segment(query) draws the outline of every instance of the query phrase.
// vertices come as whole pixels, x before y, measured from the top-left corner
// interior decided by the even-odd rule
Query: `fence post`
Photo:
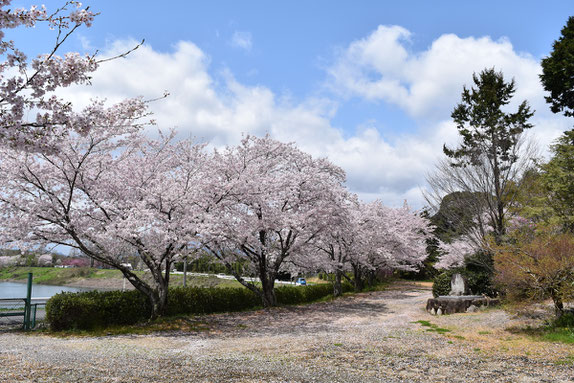
[[[33,275],[32,273],[28,273],[27,289],[27,293],[25,305],[24,316],[24,330],[30,330],[31,312],[31,303],[32,283]]]

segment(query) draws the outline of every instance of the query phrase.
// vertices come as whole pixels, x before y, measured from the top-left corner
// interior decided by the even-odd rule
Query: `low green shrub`
[[[48,301],[46,308],[46,318],[52,330],[57,331],[73,329],[86,330],[98,328],[103,328],[113,325],[127,325],[137,323],[149,317],[151,312],[149,303],[145,297],[137,291],[114,291],[104,292],[93,291],[77,293],[61,293],[54,296]],[[238,311],[257,308],[261,306],[261,300],[256,294],[245,288],[214,288],[176,287],[169,290],[168,303],[166,314],[168,316]],[[334,288],[330,283],[306,286],[282,286],[275,289],[278,305],[288,305],[312,302],[332,294]],[[352,286],[347,283],[343,285],[343,292],[352,291]]]
[[[439,274],[435,277],[433,281],[432,292],[434,297],[443,296],[449,294],[451,289],[451,280],[453,273],[446,271]]]
[[[565,313],[556,319],[552,324],[553,327],[558,328],[569,328],[574,329],[574,312],[565,312]]]
[[[91,292],[71,293],[64,292],[54,296],[48,300],[46,307],[46,317],[51,329],[57,331],[69,329],[90,329],[100,327],[106,327],[110,325],[124,325],[133,324],[149,316],[151,312],[150,306],[146,298],[137,291],[110,291],[106,292],[90,291]]]
[[[326,284],[321,284],[305,286],[282,286],[275,289],[276,298],[278,303],[282,305],[288,305],[306,303],[318,300],[333,293],[333,286],[330,284],[324,283]]]
[[[166,315],[170,316],[184,314],[205,314],[230,311],[239,311],[260,306],[261,302],[258,296],[251,291],[245,288],[209,288],[178,287],[169,289],[168,304]]]

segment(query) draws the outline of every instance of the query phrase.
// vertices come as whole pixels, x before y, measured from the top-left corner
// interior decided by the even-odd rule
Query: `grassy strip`
[[[424,320],[420,320],[412,323],[417,323],[423,326],[424,327],[430,327],[425,331],[431,332],[435,332],[440,334],[444,334],[448,332],[451,332],[451,330],[444,328],[438,327],[437,325],[433,324],[429,321]]]
[[[525,334],[537,340],[570,344],[574,344],[574,314],[570,313],[566,313],[559,318],[543,326],[535,328],[529,326],[525,328],[512,328],[508,330],[512,333],[519,334]]]
[[[104,270],[89,268],[64,268],[42,267],[12,267],[0,269],[0,280],[26,281],[29,272],[34,274],[34,282],[38,284],[57,285],[63,285],[80,278],[105,278],[122,277],[120,272],[116,270]]]
[[[119,270],[107,269],[85,268],[63,268],[41,267],[11,267],[9,268],[0,268],[0,281],[18,281],[25,282],[29,272],[33,273],[34,277],[34,283],[48,285],[68,285],[83,279],[93,280],[114,279],[122,282],[123,276]],[[215,287],[219,288],[232,287],[241,287],[241,284],[235,280],[222,279],[215,276],[187,276],[187,285],[191,287],[199,287],[208,288]],[[170,275],[170,285],[174,287],[183,285],[183,275],[175,274]],[[145,272],[136,272],[145,277]]]
[[[512,328],[507,330],[514,334],[526,335],[534,339],[534,340],[570,344],[574,344],[574,328],[562,327],[545,326],[534,328],[529,326],[525,328]]]

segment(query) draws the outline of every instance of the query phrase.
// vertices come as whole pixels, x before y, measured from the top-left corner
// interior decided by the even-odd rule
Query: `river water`
[[[32,298],[47,298],[64,291],[67,292],[73,292],[88,291],[92,289],[47,285],[33,284],[32,289]],[[27,283],[4,282],[0,282],[0,299],[7,298],[25,298],[27,293]]]

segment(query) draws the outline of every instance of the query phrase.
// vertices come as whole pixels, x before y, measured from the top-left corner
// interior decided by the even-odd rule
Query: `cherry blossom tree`
[[[446,243],[440,242],[439,247],[443,254],[439,257],[438,262],[433,266],[437,269],[449,269],[464,266],[465,259],[469,256],[475,253],[478,249],[473,244],[473,242],[463,236],[459,238],[451,243]]]
[[[416,270],[427,256],[426,249],[426,240],[431,230],[429,220],[410,210],[406,205],[401,208],[390,208],[385,206],[379,201],[368,203],[359,202],[356,196],[351,195],[346,197],[328,229],[323,232],[317,245],[323,256],[322,268],[327,271],[335,273],[334,295],[341,294],[341,280],[343,276],[350,280],[346,275],[347,270],[353,272],[353,282],[356,290],[362,290],[366,276],[372,285],[376,270],[404,270],[409,271]]]
[[[75,52],[59,55],[70,36],[82,26],[91,27],[95,14],[76,1],[67,1],[61,7],[50,13],[43,7],[33,6],[28,9],[11,7],[11,0],[0,0],[0,55],[3,60],[0,65],[0,144],[20,148],[36,150],[53,150],[57,149],[60,138],[68,130],[84,133],[91,128],[90,119],[75,113],[71,102],[57,96],[54,91],[75,84],[90,84],[90,74],[95,71],[100,63],[114,58],[98,60],[94,54],[81,55]],[[18,47],[14,41],[6,39],[6,32],[15,28],[34,28],[42,26],[54,31],[54,42],[47,52],[32,59]],[[93,108],[98,108],[99,101],[94,101]]]
[[[343,190],[340,194],[341,200],[330,221],[329,228],[321,233],[316,244],[319,254],[317,257],[313,258],[316,262],[306,264],[308,268],[321,269],[334,274],[333,291],[333,296],[339,296],[343,294],[342,285],[342,278],[346,276],[345,272],[350,271],[351,260],[357,257],[358,244],[356,242],[359,238],[359,226],[357,221],[359,217],[359,205],[358,197],[354,194],[349,193]]]
[[[38,257],[37,264],[40,267],[51,267],[53,264],[53,258],[52,254],[43,254]]]
[[[10,267],[15,266],[18,264],[18,260],[19,258],[15,256],[0,256],[0,269],[6,267]]]
[[[355,288],[359,290],[363,287],[365,273],[371,280],[376,270],[385,269],[415,271],[427,256],[426,249],[426,238],[431,229],[429,220],[411,210],[406,204],[400,208],[385,207],[379,200],[369,203],[362,203],[359,208],[357,223],[358,240],[355,241],[357,247],[350,261],[354,275]]]
[[[150,300],[153,317],[161,315],[166,305],[170,268],[176,257],[186,253],[196,234],[196,225],[202,218],[203,207],[192,202],[201,197],[201,187],[206,171],[207,156],[200,145],[195,145],[189,141],[172,142],[172,135],[156,140],[145,139],[129,117],[140,113],[145,104],[131,100],[110,108],[90,109],[91,128],[85,135],[70,131],[60,140],[59,149],[53,152],[35,152],[18,150],[8,147],[0,148],[0,179],[5,180],[0,186],[0,214],[3,224],[0,228],[0,239],[12,246],[23,248],[34,245],[59,244],[78,249],[89,257],[120,270],[127,279]],[[149,277],[134,272],[125,263],[125,257],[137,254],[149,271]]]
[[[212,187],[215,197],[211,204],[210,217],[202,234],[203,245],[216,257],[224,263],[227,269],[242,284],[260,296],[265,306],[275,306],[274,281],[280,271],[306,262],[306,258],[314,256],[314,243],[320,233],[330,226],[337,201],[337,196],[345,177],[343,170],[335,166],[325,159],[315,159],[296,148],[294,144],[280,143],[267,136],[263,138],[246,137],[239,146],[228,148],[215,156],[216,178]],[[238,260],[247,261],[253,273],[259,277],[259,282],[246,280],[233,269],[232,264]]]

